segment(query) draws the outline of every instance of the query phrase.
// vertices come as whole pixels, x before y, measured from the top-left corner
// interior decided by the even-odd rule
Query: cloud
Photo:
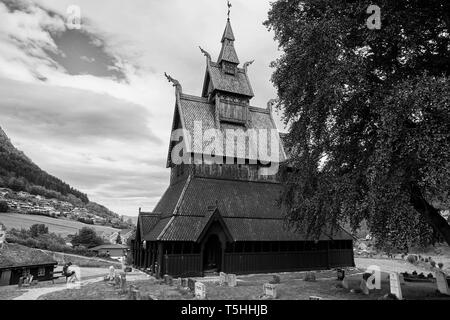
[[[15,122],[16,126],[25,128],[34,137],[54,137],[62,141],[70,140],[72,143],[76,141],[83,143],[87,141],[111,139],[109,140],[141,142],[145,141],[162,144],[162,140],[154,134],[148,126],[148,122],[151,116],[150,112],[145,107],[118,99],[105,94],[99,94],[71,88],[51,87],[46,85],[22,83],[17,81],[0,78],[0,96],[4,97],[0,101],[0,106],[2,118],[9,122]]]
[[[165,70],[181,82],[185,93],[200,95],[205,69],[205,61],[198,48],[199,44],[217,58],[220,50],[220,40],[226,20],[226,3],[206,0],[187,1],[183,0],[134,0],[129,5],[120,0],[76,0],[0,0],[0,124],[7,132],[13,142],[41,167],[88,194],[91,199],[123,214],[136,215],[138,206],[149,212],[154,207],[167,186],[170,172],[165,166],[175,101],[174,90],[163,76]],[[248,74],[256,95],[251,104],[264,107],[267,101],[276,94],[269,81],[271,71],[268,64],[278,56],[276,45],[262,23],[266,18],[270,2],[257,0],[235,0],[233,4],[231,19],[236,38],[236,48],[241,61],[256,59]],[[74,3],[80,6],[82,17],[82,30],[67,30],[65,23],[66,8]]]

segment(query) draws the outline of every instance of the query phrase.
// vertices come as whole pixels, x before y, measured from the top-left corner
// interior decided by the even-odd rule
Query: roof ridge
[[[253,112],[257,112],[266,114],[270,114],[270,113],[267,109],[259,107],[253,106],[249,106],[249,110]]]
[[[206,98],[201,97],[187,94],[181,94],[181,100],[188,100],[192,101],[208,103],[209,105],[209,100]]]
[[[228,181],[246,183],[265,184],[270,185],[281,185],[281,183],[280,182],[268,181],[260,181],[258,180],[254,181],[244,180],[229,178],[224,178],[212,177],[204,176],[194,175],[192,179],[204,179],[220,181]]]

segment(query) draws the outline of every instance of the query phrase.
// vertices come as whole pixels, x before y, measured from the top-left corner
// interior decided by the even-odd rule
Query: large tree
[[[104,243],[103,239],[99,236],[97,234],[95,230],[91,228],[86,227],[82,227],[77,234],[73,237],[71,242],[73,246],[79,246],[81,245],[88,248],[94,247],[100,245]]]
[[[291,151],[289,166],[293,172],[285,176],[282,202],[287,208],[287,218],[291,223],[316,235],[325,226],[348,222],[355,230],[364,219],[376,238],[378,247],[405,249],[414,245],[424,245],[442,238],[450,245],[450,227],[438,211],[448,206],[448,193],[450,185],[450,86],[448,80],[450,73],[450,2],[443,0],[420,1],[408,0],[375,2],[381,8],[381,29],[371,29],[367,27],[369,1],[312,0],[278,0],[273,3],[265,26],[274,31],[283,55],[272,64],[275,69],[272,79],[278,93],[278,106],[289,131],[286,137],[286,145]]]

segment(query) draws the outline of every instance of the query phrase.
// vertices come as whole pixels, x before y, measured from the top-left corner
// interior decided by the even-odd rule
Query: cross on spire
[[[227,1],[228,11],[228,21],[230,18],[230,13],[232,5],[229,0]]]

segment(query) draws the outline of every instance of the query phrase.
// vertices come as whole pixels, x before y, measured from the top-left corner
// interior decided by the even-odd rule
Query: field
[[[109,227],[85,224],[75,221],[71,220],[67,220],[52,218],[44,216],[30,215],[11,213],[2,213],[0,216],[0,222],[4,224],[8,229],[13,228],[19,229],[23,228],[28,229],[34,224],[45,224],[49,228],[49,232],[55,233],[65,237],[70,234],[74,234],[78,232],[82,227],[87,227],[94,228],[98,232],[105,232],[107,235],[120,230]]]

